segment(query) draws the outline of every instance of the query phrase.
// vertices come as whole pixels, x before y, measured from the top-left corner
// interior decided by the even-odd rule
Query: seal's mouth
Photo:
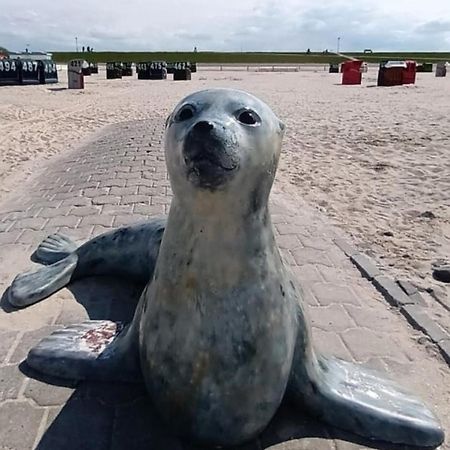
[[[201,134],[194,132],[188,134],[185,140],[183,148],[183,157],[187,172],[188,179],[197,186],[210,189],[213,189],[225,184],[232,174],[238,167],[238,158],[230,142],[222,136],[218,136],[214,134]]]

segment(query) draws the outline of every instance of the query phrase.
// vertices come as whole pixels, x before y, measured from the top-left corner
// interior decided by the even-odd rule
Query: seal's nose
[[[214,128],[214,124],[212,122],[204,121],[199,121],[193,126],[194,131],[201,133],[205,133],[205,134],[209,132]]]

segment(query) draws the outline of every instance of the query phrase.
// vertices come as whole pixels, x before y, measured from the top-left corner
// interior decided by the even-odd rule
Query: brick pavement
[[[20,311],[11,310],[3,297],[0,315],[0,449],[22,450],[36,448],[41,450],[78,449],[186,449],[191,447],[178,441],[158,420],[147,399],[142,386],[86,382],[75,384],[49,379],[31,371],[23,362],[29,349],[41,338],[54,330],[87,317],[119,319],[130,318],[140,290],[117,279],[83,279],[39,304]],[[379,369],[416,392],[437,412],[445,429],[450,429],[450,394],[448,389],[450,370],[429,338],[411,328],[394,307],[390,306],[334,243],[335,239],[345,238],[342,232],[331,226],[322,214],[296,197],[294,192],[282,191],[276,184],[271,197],[272,218],[283,257],[303,286],[309,307],[315,345],[322,351]],[[162,149],[162,123],[143,121],[111,126],[80,148],[56,158],[16,192],[15,196],[0,208],[0,281],[4,291],[14,276],[31,265],[28,259],[35,246],[49,233],[61,231],[81,241],[112,228],[146,219],[152,216],[167,213],[171,195]],[[245,449],[271,448],[280,450],[321,449],[341,450],[365,448],[396,448],[378,443],[370,443],[314,421],[288,403],[281,408],[267,430]]]

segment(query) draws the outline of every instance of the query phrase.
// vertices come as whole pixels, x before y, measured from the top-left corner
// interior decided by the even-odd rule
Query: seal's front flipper
[[[68,237],[62,234],[56,233],[45,238],[32,255],[32,260],[45,265],[52,264],[61,260],[67,257],[77,249],[77,245]]]
[[[131,332],[129,327],[124,327],[122,323],[105,320],[97,320],[69,326],[52,334],[30,350],[27,359],[27,364],[34,369],[45,374],[61,378],[75,380],[125,381],[130,382],[142,382],[139,359],[138,345],[135,333]]]
[[[41,268],[35,272],[28,272],[18,275],[13,281],[9,289],[8,301],[12,305],[19,308],[25,307],[35,303],[47,297],[66,286],[70,281],[77,264],[78,259],[77,254],[73,253],[62,260],[51,265]]]
[[[318,418],[334,426],[374,440],[380,440],[398,444],[414,445],[420,447],[436,447],[444,441],[444,433],[433,413],[418,399],[402,389],[395,383],[380,377],[377,373],[338,359],[319,357],[318,362],[314,359],[314,368],[310,367],[305,370],[304,364],[299,361],[294,365],[290,386],[291,392],[297,400]]]

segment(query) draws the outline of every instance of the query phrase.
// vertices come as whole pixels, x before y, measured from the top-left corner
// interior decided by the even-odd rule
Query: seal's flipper
[[[321,357],[315,363],[315,373],[306,373],[303,364],[294,365],[290,386],[291,393],[317,417],[332,425],[373,440],[378,440],[421,447],[436,447],[444,441],[444,433],[433,413],[419,400],[401,388],[394,382],[383,378],[375,372],[338,359]]]
[[[62,234],[56,233],[45,238],[32,255],[32,260],[45,265],[52,264],[61,260],[67,257],[77,249],[77,245],[68,237]]]
[[[43,267],[35,272],[27,272],[19,275],[15,278],[10,286],[8,300],[10,304],[16,307],[21,308],[28,306],[46,298],[55,292],[61,289],[69,283],[77,264],[78,258],[76,254],[72,253],[71,255],[49,266]]]
[[[31,349],[27,357],[27,364],[34,369],[45,374],[71,380],[85,380],[141,382],[142,378],[140,370],[137,337],[128,327],[124,327],[122,323],[105,320],[87,321],[80,324],[72,325],[56,332],[45,338],[41,342]]]

